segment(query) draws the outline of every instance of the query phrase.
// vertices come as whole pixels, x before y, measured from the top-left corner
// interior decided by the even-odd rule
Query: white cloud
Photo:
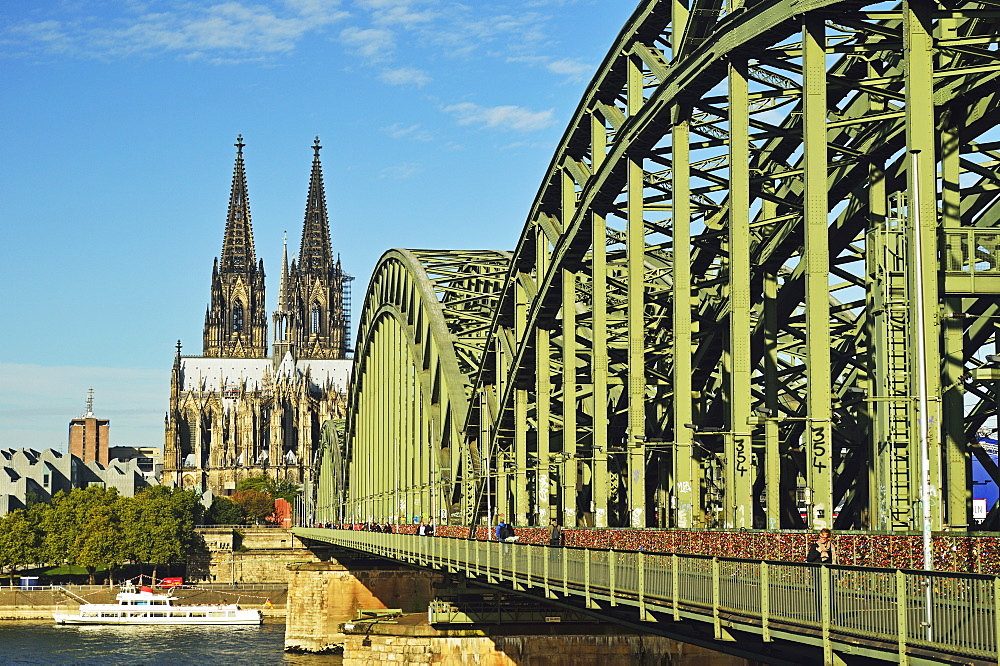
[[[580,62],[579,60],[564,58],[559,60],[551,61],[546,64],[546,69],[552,73],[567,77],[568,80],[575,81],[580,81],[588,79],[592,76],[596,68],[588,64]]]
[[[212,57],[230,61],[255,60],[264,55],[292,51],[307,34],[321,31],[330,24],[344,19],[349,14],[339,9],[339,0],[287,0],[283,9],[234,1],[205,5],[193,3],[167,3],[167,11],[147,12],[108,19],[93,16],[73,17],[16,25],[7,30],[4,41],[17,43],[26,48],[39,48],[50,53],[72,52],[97,57],[117,57],[143,53],[176,52],[188,57]]]
[[[567,81],[575,82],[588,80],[596,68],[579,60],[566,58],[556,59],[545,56],[518,56],[508,58],[506,62],[524,63],[534,67],[541,67],[554,74],[565,77]]]
[[[461,103],[445,107],[444,111],[457,117],[459,124],[464,125],[479,124],[487,127],[527,132],[545,128],[551,125],[553,121],[553,110],[535,112],[516,106],[506,106],[484,107],[471,103]]]
[[[430,76],[426,71],[409,67],[400,67],[386,70],[379,74],[379,80],[390,85],[413,85],[421,88],[432,80]]]
[[[411,27],[432,22],[439,17],[438,13],[432,10],[418,8],[421,3],[411,0],[357,0],[356,5],[371,12],[373,21],[378,24],[404,26]]]
[[[346,46],[365,59],[374,62],[388,60],[395,48],[393,33],[387,30],[379,29],[362,29],[354,27],[349,27],[341,31],[340,39]]]
[[[431,135],[418,124],[403,126],[398,123],[396,123],[384,129],[386,134],[393,138],[409,138],[421,141],[429,141],[432,139]]]
[[[422,172],[423,168],[420,165],[412,163],[401,163],[384,168],[380,174],[380,178],[384,179],[399,180],[403,180],[409,178]]]

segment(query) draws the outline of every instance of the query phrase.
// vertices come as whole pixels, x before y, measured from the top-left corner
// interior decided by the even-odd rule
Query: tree
[[[121,537],[119,496],[116,489],[106,489],[100,486],[73,489],[69,494],[60,492],[54,497],[50,509],[39,512],[42,537],[42,550],[45,560],[55,563],[66,563],[86,567],[92,585],[95,580],[96,568],[101,565],[115,566],[128,558],[121,547]]]
[[[153,564],[152,576],[156,580],[158,571],[157,565],[173,563],[184,559],[195,541],[195,525],[200,522],[203,510],[198,494],[194,491],[158,486],[154,486],[139,493],[127,507],[124,528],[126,548],[130,558],[140,564]]]
[[[226,497],[218,496],[213,499],[212,504],[205,515],[206,522],[210,524],[221,525],[229,525],[242,524],[246,520],[246,516],[241,507]]]
[[[301,494],[302,490],[300,485],[285,479],[275,479],[264,475],[244,478],[237,485],[237,491],[250,490],[254,490],[269,494],[275,498],[283,498],[293,503],[296,497]]]
[[[240,507],[248,519],[258,523],[266,517],[274,513],[275,507],[274,499],[269,494],[253,489],[249,489],[236,492],[230,499]]]
[[[76,565],[85,567],[88,573],[90,585],[95,583],[95,574],[98,567],[105,565],[109,567],[109,577],[112,576],[114,568],[123,564],[126,559],[122,543],[118,502],[94,503],[87,512],[83,530],[78,533],[73,550],[73,560]]]
[[[39,562],[41,558],[41,536],[26,510],[17,509],[0,518],[0,569],[10,568],[11,578],[15,569],[24,567],[29,564]]]

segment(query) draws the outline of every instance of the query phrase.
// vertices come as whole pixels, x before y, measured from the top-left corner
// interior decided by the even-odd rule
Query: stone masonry
[[[433,597],[433,584],[441,580],[440,575],[400,568],[384,568],[375,563],[364,565],[354,562],[350,570],[338,562],[333,560],[327,562],[304,564],[291,567],[288,598],[285,649],[313,652],[320,652],[337,649],[343,644],[344,635],[340,630],[341,624],[355,619],[358,609],[402,608],[404,612],[424,612]]]

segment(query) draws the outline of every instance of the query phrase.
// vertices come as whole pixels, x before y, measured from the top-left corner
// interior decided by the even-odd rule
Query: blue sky
[[[354,281],[355,320],[371,272],[380,255],[389,248],[508,249],[513,246],[553,151],[589,80],[636,4],[603,0],[468,1],[436,0],[251,0],[188,2],[177,0],[9,0],[0,5],[0,226],[0,281],[5,324],[0,331],[0,447],[66,447],[68,420],[83,413],[88,388],[94,387],[96,414],[112,420],[111,445],[161,445],[174,346],[179,338],[188,354],[199,354],[213,258],[220,254],[237,134],[243,134],[256,252],[265,262],[269,303],[275,303],[283,234],[288,231],[290,254],[298,251],[314,137],[320,137],[333,245]]]

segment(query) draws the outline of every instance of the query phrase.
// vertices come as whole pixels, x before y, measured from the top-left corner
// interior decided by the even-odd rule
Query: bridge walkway
[[[821,648],[825,664],[840,664],[852,656],[909,664],[933,663],[1000,664],[1000,578],[985,575],[772,562],[646,552],[559,547],[517,543],[296,527],[295,535],[446,573],[466,576],[470,580],[555,600],[572,601],[594,614],[615,622],[623,609],[655,633],[657,623],[688,620],[710,624],[716,641],[732,641],[737,632],[757,635],[764,643],[788,641]]]

